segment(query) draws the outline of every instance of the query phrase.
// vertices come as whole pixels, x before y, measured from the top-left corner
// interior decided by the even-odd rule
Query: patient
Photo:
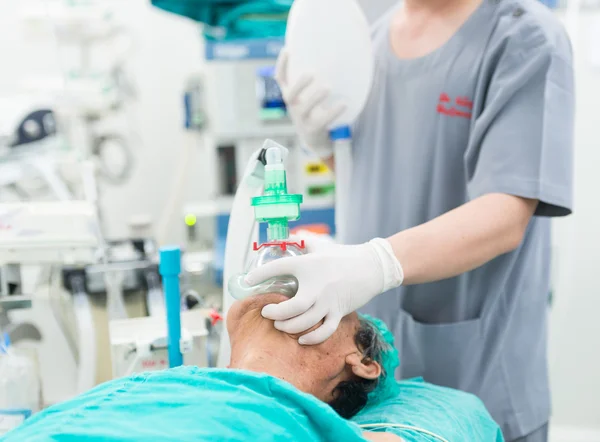
[[[272,321],[264,319],[261,314],[262,307],[287,300],[284,295],[271,294],[250,298],[234,304],[229,312],[227,323],[231,346],[231,359],[230,368],[266,373],[290,383],[303,392],[308,393],[327,403],[344,418],[350,418],[360,411],[366,404],[368,394],[374,390],[382,373],[381,356],[386,344],[371,323],[365,319],[360,320],[356,313],[350,314],[343,319],[337,331],[329,340],[318,346],[300,346],[297,339],[302,335],[288,335],[274,328]]]
[[[360,411],[367,404],[367,397],[387,374],[382,370],[381,355],[387,345],[371,323],[352,314],[344,318],[337,331],[329,340],[318,346],[299,346],[298,336],[285,334],[275,329],[272,322],[263,318],[260,313],[264,305],[286,301],[283,295],[272,294],[254,297],[235,303],[228,314],[227,326],[231,341],[232,355],[229,370],[205,369],[187,367],[133,376],[104,384],[74,399],[50,408],[30,419],[0,441],[133,440],[254,440],[269,441],[289,440],[402,441],[400,437],[392,434],[363,433],[358,426],[346,420]]]

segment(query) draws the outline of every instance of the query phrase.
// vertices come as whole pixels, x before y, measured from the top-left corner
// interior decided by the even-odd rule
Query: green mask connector
[[[272,141],[266,151],[266,160],[264,184],[264,192],[263,196],[253,198],[251,203],[255,211],[255,218],[259,223],[264,222],[268,223],[267,236],[269,242],[280,241],[286,241],[289,237],[289,229],[288,222],[296,220],[300,218],[300,205],[303,200],[303,196],[299,194],[288,194],[287,189],[287,181],[285,168],[283,162],[283,149],[277,144]]]

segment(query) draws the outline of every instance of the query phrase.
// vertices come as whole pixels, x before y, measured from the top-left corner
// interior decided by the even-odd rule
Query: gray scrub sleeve
[[[544,40],[536,42],[534,38],[513,39],[505,49],[490,70],[489,81],[479,85],[484,97],[481,104],[481,112],[474,123],[471,141],[465,155],[469,198],[473,199],[488,193],[504,193],[540,201],[536,212],[537,216],[565,216],[572,212],[573,174],[574,86],[571,51],[568,42],[561,50]],[[529,47],[509,47],[519,42],[529,41]]]

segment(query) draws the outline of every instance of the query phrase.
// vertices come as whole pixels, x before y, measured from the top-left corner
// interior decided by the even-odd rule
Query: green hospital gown
[[[352,419],[357,424],[372,424],[391,423],[414,427],[437,435],[451,442],[475,441],[488,442],[504,442],[503,437],[499,427],[493,420],[480,400],[475,396],[455,390],[426,383],[421,378],[399,382],[399,393],[394,397],[386,400],[378,405],[364,410]],[[403,438],[404,442],[436,442],[440,440],[422,431],[412,430],[401,428],[382,428],[375,431],[382,431],[391,432]]]
[[[362,432],[358,425],[387,422],[415,426],[440,435],[451,441],[473,441],[502,442],[501,433],[481,402],[471,395],[418,381],[401,382],[398,395],[377,406],[364,410],[352,421],[345,421],[327,405],[312,396],[303,393],[288,383],[264,374],[235,370],[202,369],[195,367],[184,367],[175,369],[136,375],[106,383],[78,397],[52,407],[30,418],[20,427],[0,438],[0,442],[143,441],[261,441],[342,441],[346,442],[363,441]],[[439,442],[435,438],[418,432],[402,430],[391,430],[408,442]]]
[[[22,426],[0,438],[1,442],[82,441],[88,442],[99,441],[265,441],[364,441],[357,426],[341,418],[327,405],[295,388],[290,384],[267,375],[235,370],[202,369],[195,367],[183,367],[177,369],[142,374],[106,383],[74,399],[52,407],[30,418]]]

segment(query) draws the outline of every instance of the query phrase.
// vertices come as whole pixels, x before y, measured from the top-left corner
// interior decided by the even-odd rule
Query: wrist
[[[382,281],[383,281],[381,293],[385,292],[391,289],[401,286],[404,280],[404,272],[401,264],[395,255],[392,246],[388,240],[381,238],[375,238],[369,242],[376,254],[382,271]]]

